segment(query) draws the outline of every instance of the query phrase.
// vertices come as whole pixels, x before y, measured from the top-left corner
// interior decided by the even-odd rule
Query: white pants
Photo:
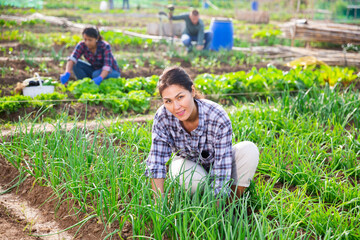
[[[232,153],[233,157],[231,178],[233,179],[233,185],[247,187],[250,185],[250,181],[252,180],[259,162],[259,151],[257,147],[254,143],[248,141],[244,141],[234,145],[232,148]],[[184,184],[186,189],[191,188],[191,193],[194,194],[198,186],[206,177],[208,173],[201,165],[189,160],[187,160],[177,156],[175,156],[172,161],[169,168],[169,173],[171,178],[174,179],[179,178],[180,184]]]

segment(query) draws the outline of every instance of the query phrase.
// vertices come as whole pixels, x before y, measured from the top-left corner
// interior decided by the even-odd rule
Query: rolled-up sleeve
[[[166,133],[165,125],[159,119],[159,114],[157,113],[154,119],[152,131],[152,142],[150,152],[148,157],[146,163],[147,168],[145,172],[145,175],[152,178],[166,178],[166,168],[165,163],[170,159],[171,155],[171,148],[169,144],[169,137]]]
[[[74,61],[72,62],[77,63],[77,60],[81,57],[84,52],[84,43],[81,42],[77,44],[74,50],[71,55],[68,59],[69,60]]]
[[[104,54],[104,67],[103,65],[102,70],[109,71],[109,72],[111,71],[111,67],[113,64],[113,58],[112,54],[111,47],[108,43],[105,47]]]
[[[210,173],[214,180],[212,184],[213,186],[215,196],[219,195],[229,195],[230,192],[229,183],[231,177],[232,163],[232,134],[231,121],[225,123],[219,128],[220,132],[217,136],[215,146],[214,164]]]

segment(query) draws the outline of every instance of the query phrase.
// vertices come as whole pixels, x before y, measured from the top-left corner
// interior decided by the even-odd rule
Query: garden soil
[[[30,232],[33,235],[43,234],[54,229],[54,224],[58,226],[58,229],[65,229],[73,225],[86,218],[86,214],[82,212],[78,213],[68,209],[77,204],[67,201],[59,204],[59,199],[54,198],[54,193],[50,187],[42,186],[32,177],[28,177],[19,187],[1,196],[12,194],[13,197],[6,196],[5,200],[0,200],[0,235],[6,239],[12,240],[27,239],[72,239],[79,227],[75,227],[67,231],[65,235],[59,236],[56,238],[29,236]],[[90,240],[97,239],[103,239],[106,235],[103,224],[99,223],[98,219],[93,218],[86,222],[81,228],[74,239]],[[9,183],[18,176],[18,172],[4,157],[0,155],[0,186],[4,189],[10,187]],[[15,206],[19,206],[19,202],[23,202],[22,207],[17,207],[19,212],[23,212],[24,210],[33,208],[40,212],[37,216],[36,222],[41,222],[41,229],[33,228],[35,221],[17,216],[16,211],[11,210],[11,201],[13,201]],[[124,238],[128,237],[131,232],[128,227],[124,229],[122,236]],[[120,236],[113,236],[113,239],[120,239]],[[114,226],[109,231],[115,231]]]
[[[40,238],[30,236],[25,233],[24,230],[26,227],[26,222],[22,220],[20,220],[13,216],[9,213],[8,209],[0,204],[0,235],[2,239],[15,240],[29,240],[38,239]]]

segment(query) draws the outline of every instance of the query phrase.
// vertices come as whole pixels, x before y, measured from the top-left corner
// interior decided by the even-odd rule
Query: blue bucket
[[[222,48],[224,49],[231,50],[233,46],[233,24],[231,19],[225,18],[213,18],[211,22],[210,29],[213,33],[213,37],[212,42],[209,49],[217,51]]]
[[[252,1],[251,4],[251,9],[254,11],[258,11],[258,6],[259,6],[257,1]]]

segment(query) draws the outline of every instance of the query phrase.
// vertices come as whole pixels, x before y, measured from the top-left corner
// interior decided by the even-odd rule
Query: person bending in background
[[[192,51],[192,46],[191,41],[196,41],[197,43],[196,49],[199,50],[206,49],[204,50],[209,50],[213,35],[214,34],[210,31],[204,31],[204,24],[202,20],[200,18],[199,13],[197,10],[193,10],[189,13],[185,13],[180,15],[174,16],[173,16],[171,11],[169,14],[169,19],[172,20],[185,20],[185,29],[181,37],[181,39],[183,43],[187,48],[188,52]]]
[[[247,141],[240,142],[232,146],[232,126],[228,115],[222,107],[216,103],[202,98],[195,90],[193,82],[188,74],[181,67],[173,67],[164,70],[159,80],[158,88],[163,104],[157,111],[154,117],[152,132],[152,142],[150,152],[146,161],[146,167],[145,175],[150,177],[152,188],[155,193],[164,194],[164,183],[167,172],[166,165],[172,154],[176,154],[169,167],[169,174],[172,179],[180,178],[180,184],[182,184],[193,193],[197,190],[197,185],[201,183],[209,173],[213,180],[212,187],[215,196],[222,195],[229,196],[233,193],[240,197],[250,183],[255,173],[259,159],[259,152],[257,147],[254,143]]]
[[[116,78],[120,77],[120,70],[111,50],[111,46],[105,41],[103,39],[99,32],[95,27],[89,27],[84,29],[82,33],[83,41],[79,42],[76,46],[72,54],[68,59],[66,66],[66,72],[60,76],[60,80],[62,84],[66,84],[71,76],[71,71],[72,69],[77,79],[82,79],[87,77],[92,79],[99,86],[103,79],[110,78]],[[88,62],[79,59],[83,55]]]

